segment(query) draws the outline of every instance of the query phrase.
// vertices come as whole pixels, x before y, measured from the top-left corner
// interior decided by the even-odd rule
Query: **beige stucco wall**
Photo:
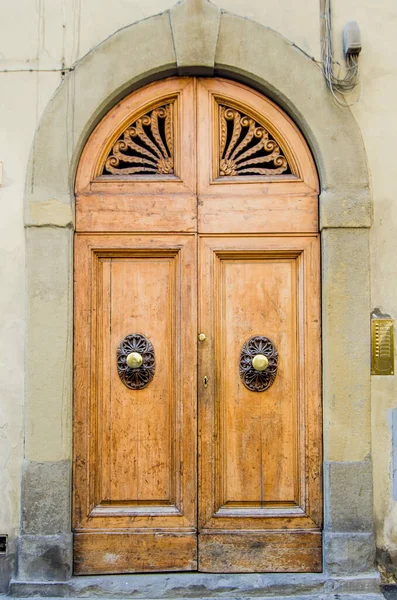
[[[174,0],[115,0],[111,3],[104,0],[39,0],[15,0],[3,5],[3,17],[0,24],[0,107],[0,161],[4,161],[4,181],[0,191],[2,217],[0,221],[1,284],[0,291],[0,346],[3,350],[0,365],[1,396],[0,401],[0,489],[5,490],[5,501],[0,511],[0,533],[16,534],[19,527],[20,474],[23,454],[24,406],[23,360],[25,307],[24,302],[25,261],[22,205],[27,163],[34,135],[44,108],[62,79],[62,70],[69,68],[94,47],[122,27],[169,8],[174,4]],[[397,92],[397,67],[394,63],[397,47],[394,33],[397,19],[397,6],[390,0],[362,4],[351,0],[334,0],[334,30],[336,46],[340,41],[342,27],[347,20],[357,19],[361,28],[364,48],[361,63],[364,91],[362,99],[351,109],[361,129],[367,153],[374,195],[374,224],[371,231],[372,281],[372,305],[397,316],[397,262],[394,258],[397,238],[394,233],[397,209],[392,205],[397,186],[392,175],[397,135],[397,106],[392,100]],[[375,498],[378,544],[392,551],[397,548],[397,509],[391,491],[391,409],[397,405],[397,379],[391,378],[373,378],[372,416]],[[320,60],[320,0],[272,2],[268,0],[213,0],[217,6],[256,21],[279,32],[316,60]],[[341,447],[354,445],[356,440],[341,440]],[[341,456],[329,457],[343,461],[343,451]],[[130,58],[134,61],[134,48]]]

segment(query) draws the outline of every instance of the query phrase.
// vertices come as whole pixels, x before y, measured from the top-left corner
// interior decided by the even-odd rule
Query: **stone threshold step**
[[[229,600],[248,599],[301,597],[321,599],[344,594],[356,595],[371,594],[376,598],[381,598],[380,589],[379,574],[375,572],[355,577],[332,577],[321,574],[227,574],[193,573],[138,574],[128,575],[86,576],[73,577],[65,582],[41,582],[13,580],[10,585],[9,595],[15,598],[41,597],[52,598],[100,598],[119,599],[132,598],[136,600],[161,600],[210,599]]]
[[[357,594],[330,594],[326,593],[326,594],[283,596],[266,596],[266,600],[385,600],[385,596],[381,594],[365,594],[361,593]],[[42,598],[46,600],[58,600],[59,597],[49,597],[35,596],[35,600],[39,600]],[[96,600],[97,596],[87,596],[84,600]],[[0,595],[0,600],[6,600],[11,597]],[[79,597],[69,597],[69,600],[77,600]],[[211,600],[213,597],[208,598],[203,596],[202,600]],[[19,598],[14,596],[14,600],[22,600],[22,597]],[[241,597],[241,600],[245,600],[246,597]],[[225,600],[228,600],[225,596]],[[182,599],[186,600],[190,599]]]

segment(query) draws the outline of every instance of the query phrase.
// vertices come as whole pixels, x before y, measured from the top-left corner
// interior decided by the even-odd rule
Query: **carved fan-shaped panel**
[[[104,163],[102,175],[170,175],[174,174],[174,158],[173,101],[155,108],[133,121],[122,133],[112,147]]]
[[[256,175],[269,177],[270,176],[289,175],[293,174],[285,154],[278,143],[267,129],[253,118],[241,111],[219,103],[219,144],[218,177]]]
[[[76,230],[84,232],[90,231],[220,233],[318,232],[318,177],[311,153],[300,131],[282,109],[260,93],[242,84],[219,78],[171,77],[140,88],[116,104],[97,125],[91,134],[81,156],[76,177]]]

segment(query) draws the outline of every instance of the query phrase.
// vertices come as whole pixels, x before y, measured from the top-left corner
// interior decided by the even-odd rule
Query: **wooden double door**
[[[319,252],[316,173],[309,150],[293,123],[269,100],[242,85],[219,79],[172,78],[139,90],[117,105],[99,124],[90,137],[81,158],[76,181],[74,471],[73,503],[74,565],[76,574],[198,570],[212,572],[321,571],[321,444]]]

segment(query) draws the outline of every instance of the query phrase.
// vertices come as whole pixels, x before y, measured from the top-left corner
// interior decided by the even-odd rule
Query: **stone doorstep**
[[[72,577],[69,581],[59,582],[39,582],[12,580],[10,584],[9,595],[15,598],[41,597],[52,598],[64,597],[69,598],[129,598],[149,600],[194,599],[218,598],[224,600],[244,598],[286,598],[290,597],[321,600],[345,597],[350,600],[357,600],[361,598],[369,600],[379,600],[384,597],[380,594],[380,584],[378,571],[361,576],[341,578],[332,578],[322,574],[228,574],[190,573],[144,574],[105,576],[86,576]]]
[[[266,600],[385,600],[385,596],[381,594],[331,594],[326,593],[326,594],[312,595],[276,596],[266,596]],[[46,600],[57,600],[58,597],[45,597]],[[212,600],[214,597],[202,597],[201,600]],[[91,597],[87,595],[86,600],[95,600],[96,596]],[[8,596],[0,595],[0,599],[7,600]],[[69,597],[69,600],[77,600],[77,597]],[[39,600],[44,597],[36,596],[36,600]],[[232,600],[232,598],[224,597],[225,600]],[[15,600],[20,600],[15,597],[14,596]]]

